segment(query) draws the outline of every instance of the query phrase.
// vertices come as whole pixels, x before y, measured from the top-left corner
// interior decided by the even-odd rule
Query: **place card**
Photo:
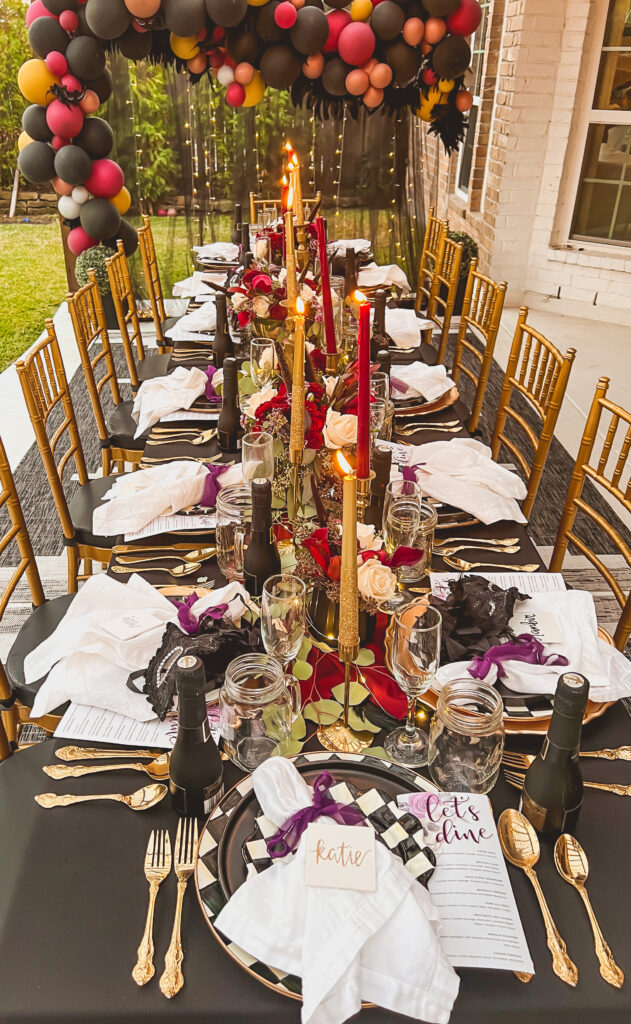
[[[374,893],[376,886],[375,833],[371,827],[340,825],[316,821],[308,825],[306,836],[307,846],[305,879],[307,886],[342,889]]]
[[[408,446],[403,445],[385,440],[379,439],[378,444],[380,448],[383,448],[391,451],[392,455],[392,462],[396,465],[406,465],[408,460],[409,452]]]
[[[161,423],[168,422],[174,422],[199,420],[204,421],[213,421],[218,420],[220,412],[220,407],[215,410],[199,411],[182,410],[163,415],[160,420]]]
[[[147,611],[140,610],[136,611],[128,611],[104,620],[101,623],[102,627],[113,636],[123,641],[129,640],[148,632],[161,624],[161,619]]]
[[[532,603],[528,602],[517,602],[514,613],[509,623],[509,627],[517,635],[528,633],[542,643],[547,644],[563,643],[567,639],[555,615],[551,612],[546,610],[533,608]]]

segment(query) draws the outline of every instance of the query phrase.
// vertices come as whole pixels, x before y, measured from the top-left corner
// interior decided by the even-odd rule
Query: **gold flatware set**
[[[162,883],[171,871],[172,862],[171,843],[167,829],[153,830],[150,836],[144,860],[144,873],[149,886],[149,901],[144,932],[137,953],[137,961],[132,971],[132,977],[139,986],[145,985],[153,977],[155,970],[153,959],[154,952],[153,933],[153,920],[156,900],[159,888]]]
[[[130,748],[124,749],[85,747],[70,745],[58,748],[55,752],[56,757],[65,762],[79,760],[126,759],[128,763],[105,765],[51,765],[43,766],[43,770],[50,778],[59,779],[112,771],[132,770],[145,772],[151,779],[168,779],[170,754],[166,752]],[[35,801],[44,808],[63,807],[78,803],[99,800],[110,800],[122,803],[134,811],[148,810],[163,800],[168,791],[168,785],[156,782],[127,795],[119,793],[82,795],[45,793],[35,795]],[[149,764],[143,764],[138,761],[130,761],[129,758],[146,758],[150,760]]]
[[[126,770],[143,772],[155,780],[161,780],[168,779],[170,758],[169,754],[165,752],[147,764],[140,762],[128,762],[121,764],[77,765],[51,765],[43,766],[43,771],[51,778],[58,779],[80,777],[86,775],[114,771]]]
[[[35,795],[36,802],[41,806],[46,808],[63,807],[78,803],[101,800],[109,800],[121,803],[135,811],[145,811],[162,801],[168,792],[168,786],[163,784],[153,784],[141,788],[133,793],[127,795],[119,793],[80,795],[45,793]]]
[[[583,786],[586,788],[599,790],[621,796],[631,797],[631,785],[620,784],[616,783],[601,783],[587,780],[583,780]],[[525,776],[523,772],[514,771],[505,768],[503,771],[504,776],[508,784],[517,789],[522,790]]]
[[[539,567],[539,563],[516,564],[493,562],[469,562],[463,559],[446,555],[443,560],[453,568],[459,571],[469,571],[476,568],[483,567],[489,569],[506,569],[518,572],[533,572],[537,571]]]
[[[428,431],[446,433],[460,433],[463,429],[463,425],[451,426],[446,426],[442,425],[438,426],[430,425],[424,423],[419,425],[407,425],[403,428],[399,427],[395,427],[395,434],[404,437],[408,437],[423,431]]]
[[[217,429],[213,428],[208,430],[203,431],[192,437],[185,435],[178,434],[174,435],[150,434],[147,444],[152,446],[188,443],[196,446],[206,444],[215,438],[217,434]],[[212,458],[221,458],[221,454]]]

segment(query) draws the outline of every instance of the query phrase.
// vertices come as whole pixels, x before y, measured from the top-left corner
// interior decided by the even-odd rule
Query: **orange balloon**
[[[461,90],[456,94],[455,101],[457,109],[461,112],[466,112],[470,110],[473,104],[473,95],[467,90]]]
[[[390,66],[384,63],[377,63],[371,71],[370,74],[370,84],[377,89],[383,89],[391,83],[393,75],[393,72]]]
[[[425,23],[424,34],[425,41],[433,45],[443,39],[447,32],[447,28],[444,19],[435,17],[429,17]]]
[[[119,193],[109,200],[111,202],[122,216],[129,210],[131,203],[131,196],[127,188],[123,186]]]
[[[323,53],[319,52],[313,55],[308,56],[302,67],[302,70],[305,76],[310,79],[318,79],[322,73],[324,66],[324,58]]]
[[[199,53],[187,61],[187,68],[194,74],[201,74],[206,70],[207,64],[207,59],[205,54]]]
[[[369,108],[375,108],[379,106],[383,100],[384,95],[383,90],[370,86],[363,95],[363,103]]]
[[[414,17],[406,20],[403,29],[403,38],[405,42],[412,46],[416,46],[420,44],[424,37],[425,24],[420,18]]]
[[[432,51],[432,45],[425,40],[421,44],[421,54],[426,55]]]
[[[52,179],[52,184],[55,192],[59,195],[69,195],[72,193],[74,186],[65,182],[57,176]]]
[[[347,75],[345,81],[346,89],[351,95],[358,96],[363,95],[369,87],[370,81],[368,74],[360,68],[350,71]]]
[[[100,104],[100,100],[98,95],[94,90],[86,89],[83,99],[80,100],[79,105],[80,108],[84,114],[90,114],[95,112],[98,108]]]
[[[365,71],[369,75],[378,62],[376,58],[372,57],[361,66],[361,70]]]
[[[254,68],[252,64],[244,61],[236,65],[235,72],[235,82],[244,86],[249,85],[254,76]]]
[[[125,0],[125,6],[133,17],[144,19],[153,17],[159,9],[161,0]]]

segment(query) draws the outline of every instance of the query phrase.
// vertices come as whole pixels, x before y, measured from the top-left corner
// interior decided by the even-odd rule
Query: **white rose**
[[[359,545],[360,551],[375,550],[380,550],[383,545],[382,539],[376,536],[376,530],[373,524],[366,524],[357,522],[357,538]]]
[[[382,603],[390,600],[394,597],[396,590],[396,577],[394,573],[389,567],[382,564],[376,559],[370,559],[358,566],[357,576],[359,593],[367,600],[372,600]]]
[[[300,294],[301,299],[307,304],[311,304],[316,297],[316,293],[307,285],[303,283]]]
[[[285,267],[282,267],[280,271],[279,270],[278,279],[279,283],[282,284],[285,280],[287,276],[287,271]]]
[[[338,380],[338,376],[332,376],[326,377],[325,375],[324,380],[325,389],[327,397],[330,399],[336,386]]]
[[[350,414],[342,414],[329,408],[323,433],[326,447],[336,449],[350,446],[357,443],[357,416]]]
[[[256,411],[260,405],[270,400],[278,394],[277,389],[270,386],[251,395],[244,410],[247,417],[254,418]]]
[[[253,306],[252,306],[254,314],[258,317],[263,318],[267,317],[269,312],[270,304],[269,300],[264,296],[260,295],[253,300]]]
[[[231,301],[233,308],[237,311],[248,301],[247,296],[239,292],[235,292],[231,297]]]

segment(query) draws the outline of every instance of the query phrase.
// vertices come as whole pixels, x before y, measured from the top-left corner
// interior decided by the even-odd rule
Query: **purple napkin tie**
[[[205,367],[205,372],[208,378],[208,382],[205,391],[205,396],[208,401],[212,403],[217,403],[221,402],[221,397],[217,394],[213,385],[212,380],[217,370],[217,368],[213,366]]]
[[[390,379],[390,387],[391,395],[393,391],[394,392],[405,393],[408,389],[407,384],[399,379],[391,376]]]
[[[504,676],[502,661],[520,661],[530,664],[567,666],[569,662],[565,656],[558,654],[545,655],[543,644],[530,634],[520,634],[515,641],[497,645],[492,647],[482,655],[475,655],[468,669],[469,674],[475,678],[482,679],[486,678],[492,666],[496,664],[498,672],[498,680]]]
[[[207,465],[207,476],[204,483],[204,489],[199,504],[207,508],[215,508],[217,497],[219,489],[218,478],[230,467],[220,464],[216,465]]]
[[[281,858],[295,851],[302,835],[310,823],[322,816],[329,816],[339,824],[354,825],[364,821],[364,816],[359,808],[335,802],[327,793],[334,780],[327,770],[318,775],[313,784],[313,804],[303,808],[293,814],[277,832],[267,840],[267,849],[269,856],[273,859]]]
[[[223,617],[228,608],[228,604],[224,603],[207,609],[201,612],[199,617],[195,615],[191,612],[191,608],[200,597],[194,592],[183,601],[173,601],[178,609],[178,622],[183,631],[190,635],[196,634],[203,619],[209,617],[219,621]]]

